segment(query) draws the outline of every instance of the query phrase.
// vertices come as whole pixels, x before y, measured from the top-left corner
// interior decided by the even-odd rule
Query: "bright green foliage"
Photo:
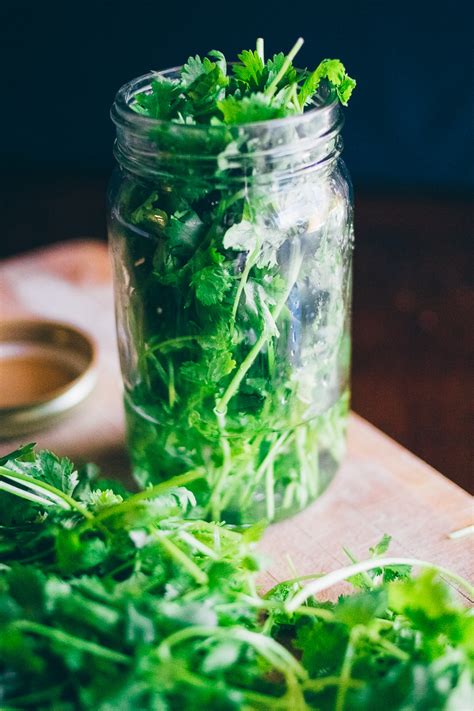
[[[347,104],[356,82],[348,76],[342,63],[334,59],[324,59],[313,72],[295,69],[288,56],[281,52],[274,55],[265,62],[258,50],[243,50],[238,56],[239,61],[232,66],[232,75],[228,74],[226,59],[220,51],[213,50],[203,59],[198,55],[190,56],[182,68],[179,80],[170,80],[159,75],[151,84],[150,90],[136,95],[133,109],[152,118],[191,123],[240,124],[275,119],[301,112],[313,101],[322,81],[326,82],[328,89],[343,105]],[[294,55],[302,43],[302,39],[295,47]]]
[[[69,461],[26,447],[1,460],[0,479],[0,704],[2,709],[83,711],[200,709],[206,703],[209,709],[263,710],[379,711],[381,698],[389,710],[421,709],[459,711],[472,707],[473,617],[455,602],[447,585],[430,569],[415,580],[408,573],[394,582],[383,582],[384,576],[371,577],[374,588],[339,598],[336,603],[320,603],[310,597],[293,613],[287,609],[302,584],[297,580],[281,583],[263,597],[255,589],[259,560],[252,546],[263,530],[259,525],[242,531],[189,518],[195,499],[185,486],[202,475],[193,471],[134,495],[116,483],[98,479],[92,466],[77,472]],[[387,549],[386,537],[374,550],[379,555]],[[32,495],[45,499],[43,503],[27,498]]]
[[[356,84],[355,80],[348,76],[344,66],[339,60],[324,59],[314,72],[307,74],[298,96],[299,103],[301,108],[310,103],[322,80],[327,79],[335,90],[338,98],[343,105],[346,106]]]

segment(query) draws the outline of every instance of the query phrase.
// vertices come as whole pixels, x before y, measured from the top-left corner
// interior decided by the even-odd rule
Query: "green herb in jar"
[[[118,130],[116,155],[123,169],[110,190],[110,234],[115,259],[118,333],[124,379],[129,444],[135,473],[142,486],[164,479],[190,467],[206,470],[206,481],[195,486],[201,515],[238,523],[278,519],[304,507],[324,489],[336,470],[343,454],[348,407],[349,330],[352,236],[350,188],[340,162],[340,104],[346,105],[355,84],[339,60],[326,59],[312,72],[295,68],[292,62],[302,43],[301,38],[287,55],[280,53],[265,61],[262,39],[239,55],[239,62],[228,67],[222,52],[212,51],[207,58],[191,57],[180,70],[149,76],[119,93],[112,114]]]

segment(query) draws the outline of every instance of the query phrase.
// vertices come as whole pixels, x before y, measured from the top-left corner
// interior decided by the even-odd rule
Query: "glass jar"
[[[147,118],[131,109],[136,93],[148,89],[152,74],[134,80],[119,90],[111,113],[118,133],[114,151],[119,165],[109,188],[109,232],[114,265],[117,331],[124,388],[128,446],[136,479],[143,486],[195,469],[204,475],[191,486],[197,499],[196,515],[237,524],[278,520],[304,508],[323,491],[336,472],[344,452],[349,400],[351,265],[353,242],[351,186],[340,156],[342,115],[339,103],[327,92],[321,91],[312,109],[302,115],[236,126],[188,125]],[[173,79],[177,69],[162,73]]]

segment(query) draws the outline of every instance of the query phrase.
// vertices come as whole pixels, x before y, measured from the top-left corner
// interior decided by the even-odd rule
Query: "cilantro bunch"
[[[180,79],[174,80],[158,75],[151,83],[149,91],[138,94],[133,105],[134,110],[150,118],[189,124],[201,124],[205,123],[233,125],[269,120],[302,113],[312,102],[322,82],[326,83],[332,95],[346,106],[356,83],[347,73],[341,61],[336,59],[324,59],[314,71],[296,69],[292,63],[304,41],[300,37],[288,54],[278,53],[265,61],[263,39],[259,38],[256,50],[244,50],[238,56],[239,61],[228,68],[225,56],[219,51],[213,49],[205,59],[192,55],[182,67]]]
[[[350,276],[352,221],[345,183],[337,161],[338,104],[346,104],[355,85],[340,60],[326,59],[313,71],[299,69],[292,64],[302,43],[300,38],[290,52],[265,58],[262,39],[254,50],[243,50],[236,63],[228,65],[222,53],[214,50],[205,58],[191,57],[178,72],[153,75],[143,91],[129,91],[126,126],[117,114],[119,153],[125,167],[110,195],[110,237],[115,257],[118,328],[124,378],[129,448],[136,478],[141,486],[168,478],[187,468],[204,469],[207,476],[191,487],[198,500],[200,517],[240,524],[282,518],[302,508],[319,495],[335,473],[343,453],[348,407]],[[334,157],[320,170],[321,148],[311,123],[276,122],[272,119],[301,116],[305,109],[328,106],[334,130],[321,129]]]
[[[202,476],[194,470],[133,495],[116,482],[99,479],[93,466],[76,471],[69,460],[26,447],[0,460],[0,705],[5,711],[61,709],[111,711],[197,709],[206,704],[209,709],[367,711],[380,709],[380,700],[390,710],[423,709],[452,711],[473,707],[474,617],[454,600],[449,586],[439,578],[438,572],[473,596],[472,586],[452,573],[420,561],[385,557],[390,538],[384,537],[366,561],[354,562],[338,571],[288,580],[262,595],[257,586],[258,557],[253,546],[261,530],[258,526],[241,532],[223,525],[188,518],[195,501],[186,485]],[[318,601],[315,596],[346,579],[357,591],[332,603]],[[410,564],[428,568],[417,578],[411,577]]]

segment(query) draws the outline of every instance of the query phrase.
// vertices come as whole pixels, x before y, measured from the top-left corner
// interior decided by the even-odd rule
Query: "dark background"
[[[473,218],[471,195],[474,187],[472,20],[468,2],[434,3],[332,2],[182,2],[103,0],[76,2],[3,0],[0,9],[0,55],[3,77],[0,141],[0,257],[60,240],[83,236],[105,238],[104,191],[112,163],[113,130],[107,114],[117,88],[137,74],[181,63],[187,55],[219,48],[229,56],[254,45],[256,36],[265,36],[267,52],[288,50],[301,33],[306,39],[298,64],[314,66],[324,57],[339,57],[359,83],[346,114],[345,158],[354,179],[356,199],[353,408],[463,486],[472,488],[472,381],[467,357],[472,353],[474,304],[469,271]]]

